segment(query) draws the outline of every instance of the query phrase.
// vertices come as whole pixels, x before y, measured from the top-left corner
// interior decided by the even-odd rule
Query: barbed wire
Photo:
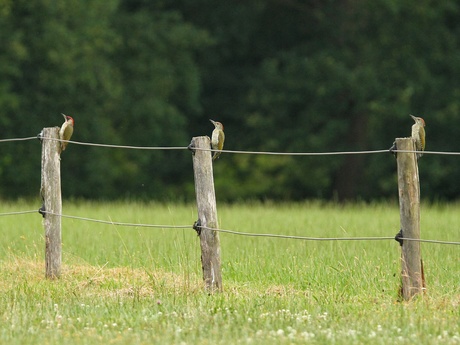
[[[196,225],[197,228],[206,229],[218,232],[241,236],[255,237],[276,238],[309,241],[372,241],[395,240],[395,236],[371,237],[312,237],[291,235],[260,233],[253,233],[223,229],[214,228]],[[172,229],[191,229],[194,227],[190,225],[163,225],[109,221],[85,217],[61,214],[40,210],[41,214],[48,214],[65,218],[80,220],[116,226],[133,227],[138,227]],[[439,244],[460,245],[460,242],[424,239],[404,238],[397,238],[400,240],[415,241],[419,242]],[[35,213],[40,211],[34,210],[30,210],[26,211],[20,211],[16,212],[0,213],[0,216],[18,215],[22,214]]]
[[[440,155],[460,155],[460,152],[438,151],[423,151],[401,150],[393,149],[395,150],[386,149],[374,150],[352,151],[313,152],[286,152],[264,151],[227,150],[220,150],[208,148],[192,148],[193,150],[197,150],[214,152],[219,151],[223,153],[238,154],[267,155],[305,156],[318,156],[341,155],[370,154],[389,153],[418,153]],[[85,142],[69,140],[66,142],[78,145],[87,146],[112,148],[142,150],[185,150],[190,148],[187,146],[138,146],[126,145],[106,144]],[[35,136],[33,137],[16,138],[4,139],[0,139],[0,143],[7,142],[21,141],[34,140],[38,138],[43,139],[56,141],[60,142],[65,140],[53,138]]]

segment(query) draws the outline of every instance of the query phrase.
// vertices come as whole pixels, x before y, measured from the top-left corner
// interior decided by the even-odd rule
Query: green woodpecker
[[[410,115],[415,122],[415,123],[412,127],[412,131],[411,135],[414,140],[415,138],[415,142],[416,150],[419,151],[424,151],[425,149],[425,132],[424,128],[425,126],[425,122],[423,118],[417,117]],[[417,153],[417,159],[418,159],[424,154],[420,152],[421,153]]]
[[[68,144],[67,140],[70,140],[71,137],[73,133],[74,127],[74,119],[70,116],[68,116],[64,114],[62,114],[65,120],[59,132],[59,136],[60,140],[65,140],[67,141],[61,141],[61,152],[65,150]]]
[[[212,149],[215,150],[222,150],[224,145],[225,136],[224,131],[224,127],[221,123],[216,121],[210,120],[214,125],[215,127],[212,133],[211,144]],[[213,155],[213,160],[217,159],[220,156],[221,152],[217,151],[215,151]]]

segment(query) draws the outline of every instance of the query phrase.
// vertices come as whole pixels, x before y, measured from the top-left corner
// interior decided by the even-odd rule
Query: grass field
[[[222,294],[208,295],[203,292],[198,237],[193,229],[128,228],[63,218],[63,273],[60,280],[50,281],[44,279],[44,243],[41,216],[37,213],[0,217],[2,235],[0,257],[1,274],[0,289],[0,344],[305,344],[460,344],[460,245],[421,244],[427,283],[427,295],[409,303],[397,302],[400,274],[400,247],[396,241],[322,242],[246,237],[221,233],[222,269],[224,290]],[[360,204],[345,206],[318,203],[284,204],[217,205],[221,228],[239,231],[321,237],[394,236],[399,229],[399,210],[397,204]],[[197,218],[195,205],[187,204],[97,203],[64,201],[63,214],[125,222],[178,225],[192,225]],[[422,205],[422,238],[459,241],[460,205]],[[39,202],[1,202],[0,213],[39,208]]]

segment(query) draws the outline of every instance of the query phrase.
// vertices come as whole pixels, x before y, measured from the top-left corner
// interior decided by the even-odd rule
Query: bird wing
[[[225,139],[225,135],[223,131],[221,130],[219,131],[218,142],[218,149],[221,150],[223,149]]]
[[[66,140],[70,140],[71,137],[73,133],[73,126],[69,125],[65,128],[63,135],[63,139]]]

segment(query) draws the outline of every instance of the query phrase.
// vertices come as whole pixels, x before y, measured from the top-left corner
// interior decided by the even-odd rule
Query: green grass
[[[397,302],[400,274],[400,248],[396,241],[321,242],[249,237],[221,234],[222,268],[224,290],[223,294],[207,295],[202,288],[199,239],[192,229],[127,228],[63,218],[63,271],[61,279],[54,281],[44,279],[44,243],[41,216],[36,214],[1,217],[0,267],[2,275],[0,283],[0,344],[150,344],[155,343],[174,344],[265,344],[269,343],[292,344],[460,344],[460,247],[451,245],[421,244],[427,283],[427,294],[409,303]],[[359,204],[344,206],[316,203],[288,204],[256,204],[218,205],[220,228],[250,232],[322,237],[394,236],[399,229],[398,204]],[[125,222],[180,225],[193,224],[197,217],[195,205],[168,204],[64,202],[62,213],[92,218]],[[460,205],[422,205],[422,238],[459,241]],[[20,201],[11,203],[2,202],[1,212],[38,209],[39,203]]]

